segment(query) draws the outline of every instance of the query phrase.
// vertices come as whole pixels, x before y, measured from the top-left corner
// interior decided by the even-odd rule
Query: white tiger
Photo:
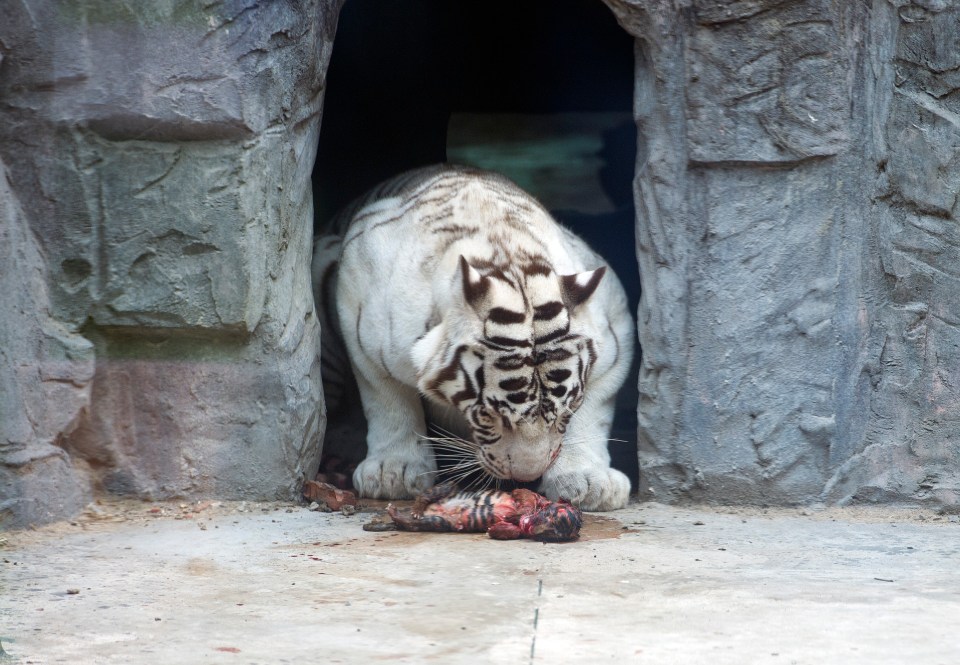
[[[347,210],[335,288],[339,330],[355,375],[368,424],[367,455],[354,472],[354,485],[364,497],[407,498],[432,485],[437,467],[427,432],[425,415],[466,439],[477,464],[492,477],[528,482],[541,478],[540,492],[555,500],[562,496],[588,510],[612,510],[625,506],[631,489],[627,476],[611,467],[606,444],[614,413],[614,399],[630,368],[634,328],[623,289],[613,272],[583,241],[556,223],[539,203],[503,176],[463,167],[439,166],[414,171],[385,183]],[[314,261],[314,292],[321,298],[335,245],[326,239],[318,241]]]

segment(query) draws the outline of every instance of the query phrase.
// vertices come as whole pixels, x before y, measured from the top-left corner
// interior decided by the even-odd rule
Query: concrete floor
[[[526,541],[498,542],[481,535],[365,532],[360,526],[372,516],[315,513],[299,505],[207,503],[197,505],[104,503],[76,522],[1,536],[0,635],[7,662],[20,663],[534,663],[625,662],[651,664],[845,663],[955,665],[960,659],[960,519],[917,509],[780,510],[686,509],[647,503],[586,521],[580,542],[558,546]]]

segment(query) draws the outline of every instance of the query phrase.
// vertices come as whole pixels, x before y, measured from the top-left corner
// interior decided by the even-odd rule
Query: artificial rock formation
[[[75,511],[95,488],[146,497],[209,496],[256,498],[288,497],[318,462],[324,422],[318,358],[319,334],[308,283],[313,211],[309,183],[318,136],[326,69],[341,0],[191,2],[172,0],[130,4],[96,0],[68,3],[16,0],[0,7],[0,158],[5,163],[0,224],[14,263],[3,265],[4,309],[16,315],[4,321],[0,446],[1,500],[13,522],[45,520]]]
[[[8,170],[0,159],[0,313],[0,433],[0,510],[16,516],[18,522],[40,522],[52,516],[69,514],[90,500],[89,481],[73,467],[71,458],[58,443],[76,429],[83,409],[89,404],[91,380],[94,372],[93,345],[51,316],[45,266],[38,243],[32,233],[22,207],[10,186]]]
[[[648,497],[729,502],[894,501],[960,504],[960,209],[960,6],[951,0],[875,0],[868,2],[753,0],[607,0],[623,27],[636,37],[636,115],[641,141],[635,185],[638,214],[637,243],[643,293],[638,327],[643,351],[639,402],[641,475]]]
[[[643,291],[638,328],[643,353],[638,404],[642,498],[770,503],[892,501],[960,504],[960,31],[958,0],[802,0],[605,0],[636,43],[636,118],[641,142],[636,175],[637,245]],[[322,107],[325,74],[341,0],[79,2],[12,0],[0,4],[0,395],[0,509],[17,524],[76,512],[96,489],[142,496],[286,497],[317,464],[325,424],[318,365],[319,332],[307,282],[312,215],[309,183]]]

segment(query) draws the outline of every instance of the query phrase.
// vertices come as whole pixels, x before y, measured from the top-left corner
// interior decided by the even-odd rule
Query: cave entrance
[[[626,289],[635,313],[641,289],[635,251],[632,185],[636,160],[636,130],[632,116],[634,85],[634,43],[601,0],[458,0],[346,0],[341,13],[329,67],[317,161],[314,171],[315,231],[320,234],[338,209],[382,180],[409,169],[448,160],[502,172],[539,199],[558,220],[586,240],[611,263]],[[640,353],[637,347],[633,369],[620,395],[610,448],[614,463],[638,488],[636,368]],[[347,457],[356,441],[332,412],[324,452]]]

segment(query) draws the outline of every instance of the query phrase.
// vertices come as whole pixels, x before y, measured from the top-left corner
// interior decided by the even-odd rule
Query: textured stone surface
[[[732,502],[901,501],[960,504],[960,4],[955,0],[788,1],[784,0],[606,0],[623,26],[637,38],[636,115],[640,145],[635,191],[638,212],[637,243],[643,290],[638,323],[643,352],[638,411],[644,497]],[[97,489],[137,495],[289,496],[300,479],[316,467],[325,422],[316,355],[319,336],[308,287],[311,204],[308,187],[339,0],[117,3],[14,0],[0,4],[0,230],[3,235],[0,306],[0,501],[16,521],[41,520],[72,512]]]
[[[835,154],[847,144],[846,124],[849,95],[838,32],[836,4],[825,0],[801,2],[765,2],[735,3],[699,0],[692,9],[696,22],[689,31],[685,59],[687,74],[687,128],[689,160],[699,162],[790,162],[803,157]]]
[[[777,0],[655,2],[644,0],[607,0],[621,24],[637,38],[636,118],[641,137],[635,190],[638,207],[638,252],[643,290],[639,330],[643,352],[639,407],[642,481],[661,499],[705,499],[724,502],[902,501],[960,504],[960,239],[957,204],[960,178],[960,9],[955,2],[785,2]]]
[[[40,522],[76,511],[90,499],[90,481],[74,468],[68,455],[58,444],[77,427],[80,412],[89,404],[94,365],[92,344],[51,317],[44,262],[21,205],[11,190],[7,168],[0,159],[0,310],[3,314],[0,318],[0,524]]]
[[[196,494],[268,498],[288,495],[318,461],[324,422],[317,353],[319,333],[309,289],[309,257],[312,229],[310,176],[316,150],[324,83],[340,0],[260,3],[249,0],[201,3],[172,0],[131,5],[97,0],[66,4],[15,0],[0,7],[0,153],[10,169],[10,182],[45,261],[52,319],[95,346],[96,370],[88,387],[89,408],[74,411],[70,423],[80,414],[75,432],[61,431],[60,444],[73,460],[86,466],[95,487],[149,496]]]

